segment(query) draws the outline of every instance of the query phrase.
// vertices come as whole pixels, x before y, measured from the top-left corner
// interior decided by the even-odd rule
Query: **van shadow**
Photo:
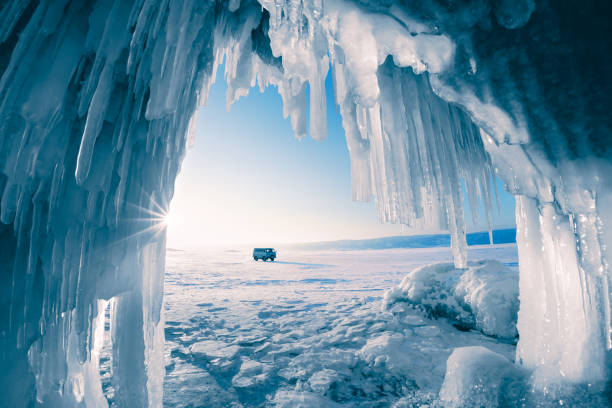
[[[314,268],[333,267],[334,265],[323,264],[305,263],[300,262],[282,261],[274,261],[275,264],[279,264],[294,265],[308,267]]]

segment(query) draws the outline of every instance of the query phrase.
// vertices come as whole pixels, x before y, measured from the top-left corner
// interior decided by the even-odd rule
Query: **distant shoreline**
[[[277,243],[240,244],[232,245],[197,246],[181,249],[167,247],[166,252],[182,252],[186,250],[193,250],[206,248],[227,251],[235,251],[250,250],[254,247],[270,247],[293,250],[370,250],[385,249],[450,247],[450,235],[446,233],[439,233],[435,234],[428,234],[384,237],[367,239],[352,239],[314,242],[281,244]],[[516,243],[516,227],[492,230],[493,244],[507,244]],[[489,231],[467,233],[466,237],[468,246],[489,245]]]
[[[327,241],[321,242],[290,244],[282,245],[282,247],[287,249],[308,250],[359,250],[380,249],[413,248],[450,247],[450,234],[430,234],[403,236],[396,236],[368,239]],[[516,242],[516,228],[511,228],[507,229],[492,230],[493,244],[507,244]],[[488,231],[468,233],[466,237],[469,246],[489,244],[489,235]]]

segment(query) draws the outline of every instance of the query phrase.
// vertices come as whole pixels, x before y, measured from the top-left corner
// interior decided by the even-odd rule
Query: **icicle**
[[[75,176],[78,184],[82,184],[89,173],[95,142],[102,127],[104,118],[112,90],[112,79],[113,71],[111,66],[106,65],[103,70],[95,92],[93,95],[87,116],[87,119],[78,154]]]

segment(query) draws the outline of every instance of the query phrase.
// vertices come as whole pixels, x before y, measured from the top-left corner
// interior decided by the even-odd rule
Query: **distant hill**
[[[310,250],[358,250],[377,249],[410,248],[450,247],[450,234],[432,234],[430,235],[394,236],[381,238],[358,240],[344,240],[320,242],[295,244],[282,246],[289,249]],[[493,230],[493,244],[516,243],[516,228],[506,229]],[[489,237],[488,232],[475,232],[467,234],[467,241],[468,245],[484,245],[489,244]]]

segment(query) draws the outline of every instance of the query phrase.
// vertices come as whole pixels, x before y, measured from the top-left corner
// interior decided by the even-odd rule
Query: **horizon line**
[[[438,231],[436,232],[423,232],[412,234],[406,234],[390,235],[367,238],[346,238],[312,241],[277,242],[270,245],[261,245],[258,243],[249,242],[245,243],[204,243],[173,245],[166,244],[166,250],[181,249],[181,247],[190,248],[202,248],[223,247],[230,246],[277,247],[301,245],[328,244],[342,242],[354,242],[365,241],[382,240],[392,238],[438,236],[448,236],[451,234],[447,231]],[[490,230],[497,231],[516,230],[516,226],[499,226]],[[488,230],[466,231],[466,235],[488,233]]]

